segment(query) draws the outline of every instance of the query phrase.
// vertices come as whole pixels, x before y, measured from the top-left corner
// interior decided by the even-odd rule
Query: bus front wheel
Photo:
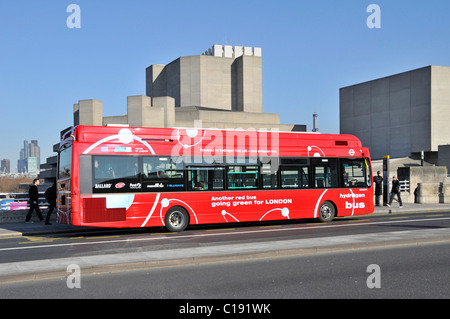
[[[165,226],[168,231],[173,232],[180,232],[184,231],[189,224],[189,215],[187,211],[183,208],[181,207],[174,207],[170,209],[169,210],[165,216]]]
[[[331,202],[327,201],[325,201],[320,207],[319,212],[319,216],[318,218],[320,222],[327,223],[331,222],[334,218],[336,214],[336,210],[334,206]]]

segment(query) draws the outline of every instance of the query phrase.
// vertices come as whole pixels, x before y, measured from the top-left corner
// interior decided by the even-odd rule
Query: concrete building
[[[438,157],[439,145],[450,144],[450,67],[436,66],[429,66],[422,68],[378,79],[346,87],[340,89],[340,132],[353,134],[360,138],[363,144],[369,147],[373,159],[379,159],[388,154],[393,158],[407,157],[411,156],[415,157],[420,156],[421,151],[425,151],[425,160],[434,164],[438,164]]]
[[[181,57],[167,65],[153,65],[146,69],[147,91],[147,96],[156,97],[169,96],[175,99],[175,107],[184,107],[193,106],[232,111],[262,113],[263,107],[262,58],[261,49],[257,48],[214,45],[202,55]]]
[[[392,175],[397,175],[399,179],[408,185],[401,198],[406,202],[427,203],[442,203],[450,201],[450,184],[447,176],[450,166],[450,86],[450,67],[433,66],[418,69],[354,85],[346,87],[340,89],[340,132],[344,134],[353,134],[360,138],[363,144],[369,147],[373,161],[374,171],[382,170],[382,163],[379,159],[386,155],[390,155],[390,170],[387,175],[387,183],[390,188]],[[425,166],[421,167],[421,151],[424,151]]]
[[[262,74],[262,53],[260,48],[238,47],[215,45],[201,55],[181,57],[166,65],[152,65],[146,69],[146,95],[128,96],[127,101],[127,115],[103,117],[103,102],[96,100],[83,100],[74,105],[74,125],[97,125],[120,124],[138,127],[194,127],[199,120],[203,128],[277,129],[281,131],[306,131],[306,125],[281,124],[279,114],[263,113]]]

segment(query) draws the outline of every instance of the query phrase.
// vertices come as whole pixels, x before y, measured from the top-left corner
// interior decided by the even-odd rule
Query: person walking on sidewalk
[[[51,187],[47,189],[44,195],[44,196],[47,200],[49,204],[49,206],[47,212],[45,223],[45,225],[52,225],[50,222],[50,218],[51,214],[56,206],[56,196],[57,198],[56,191],[56,182],[54,182]]]
[[[30,208],[26,217],[25,223],[33,223],[30,221],[33,212],[35,209],[40,221],[43,221],[44,219],[42,215],[40,210],[38,201],[39,197],[38,186],[40,183],[39,179],[34,179],[33,181],[33,185],[30,186],[29,191],[29,200]]]
[[[390,206],[393,200],[395,195],[397,195],[399,204],[400,209],[401,208],[403,207],[400,192],[400,184],[398,179],[397,178],[394,174],[392,182],[392,186],[389,203],[387,205],[388,207],[392,207]]]

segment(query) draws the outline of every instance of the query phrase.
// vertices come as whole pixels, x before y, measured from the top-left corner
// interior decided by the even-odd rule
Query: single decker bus
[[[374,210],[372,172],[369,150],[362,146],[359,139],[350,135],[342,135],[294,132],[281,132],[273,130],[227,130],[192,128],[137,128],[114,126],[76,126],[62,132],[58,155],[57,190],[57,219],[59,223],[80,226],[119,228],[164,227],[171,232],[180,232],[190,225],[271,221],[278,220],[316,219],[322,222],[330,222],[336,217],[371,214]]]

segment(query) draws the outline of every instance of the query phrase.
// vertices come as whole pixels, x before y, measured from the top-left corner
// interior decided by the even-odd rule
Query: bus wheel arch
[[[318,218],[320,222],[324,223],[328,223],[332,221],[337,215],[337,208],[335,204],[331,201],[327,200],[323,202],[322,202],[319,208],[318,214]]]
[[[187,210],[181,206],[174,206],[169,209],[165,215],[164,222],[165,220],[165,226],[168,231],[173,232],[180,232],[184,231],[189,224],[190,222],[190,216]]]

